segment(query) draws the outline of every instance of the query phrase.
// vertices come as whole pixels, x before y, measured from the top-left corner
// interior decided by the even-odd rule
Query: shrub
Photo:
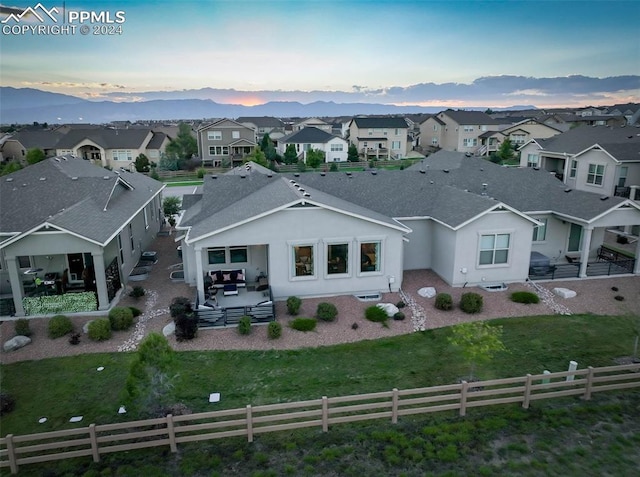
[[[196,337],[198,329],[198,319],[196,314],[191,309],[190,304],[187,312],[173,318],[175,325],[175,334],[177,341],[182,341],[194,339]]]
[[[281,337],[282,331],[282,326],[279,322],[273,321],[268,324],[267,333],[269,338],[272,339],[276,339]]]
[[[207,171],[203,168],[198,168],[197,171],[197,178],[199,179],[203,179],[206,172]]]
[[[406,305],[404,301],[400,300],[400,301],[396,303],[396,307],[400,309],[405,307]]]
[[[338,313],[338,311],[335,305],[327,302],[323,302],[318,304],[317,308],[317,312],[316,314],[318,319],[325,321],[334,321]]]
[[[70,337],[69,338],[69,343],[72,345],[76,345],[80,343],[80,339],[81,335],[80,333],[72,333]]]
[[[290,322],[290,327],[296,330],[305,332],[314,330],[316,326],[316,320],[313,318],[297,318]]]
[[[299,312],[302,303],[301,299],[295,296],[291,296],[287,299],[286,303],[288,314],[293,315],[297,315]]]
[[[30,329],[30,325],[28,320],[24,318],[19,318],[21,319],[16,320],[14,326],[15,331],[16,335],[25,336],[31,336],[32,333]]]
[[[109,319],[105,318],[100,318],[102,319],[97,319],[91,322],[88,327],[88,336],[90,340],[97,341],[103,341],[108,340],[111,336],[111,324]]]
[[[440,310],[447,311],[453,309],[453,300],[450,294],[446,293],[438,293],[435,298],[435,307]]]
[[[6,393],[2,392],[0,395],[0,416],[4,415],[10,412],[14,409],[15,405],[15,399],[10,395]]]
[[[108,317],[110,324],[112,330],[118,331],[127,330],[132,326],[133,322],[133,314],[130,308],[126,307],[116,307],[109,311]]]
[[[393,319],[399,321],[404,320],[405,318],[405,314],[402,312],[398,312],[394,314]]]
[[[250,334],[251,330],[251,317],[245,315],[240,318],[238,326],[238,330],[239,334],[243,335],[247,335]]]
[[[173,298],[169,308],[172,319],[176,317],[186,313],[191,310],[191,300],[185,297],[180,296]]]
[[[460,304],[460,308],[465,312],[471,314],[478,313],[482,310],[483,304],[483,297],[475,292],[468,292],[462,294]]]
[[[532,292],[524,291],[518,291],[511,294],[510,298],[513,302],[527,304],[537,304],[540,300],[538,295]]]
[[[135,307],[129,307],[132,313],[134,318],[140,316],[142,313],[143,312],[139,309]]]
[[[356,323],[354,322],[351,327],[353,330],[357,330],[359,327],[358,323]]]
[[[48,329],[48,333],[49,337],[55,339],[63,336],[73,331],[73,325],[71,321],[67,316],[63,315],[56,315],[49,320]]]
[[[145,295],[145,291],[143,287],[139,286],[135,286],[129,294],[130,297],[137,298],[141,297]]]
[[[385,322],[388,318],[387,312],[376,305],[373,305],[365,309],[365,318],[370,321],[375,322]]]
[[[615,300],[620,301],[624,301],[624,296],[618,295],[617,294],[614,298]]]

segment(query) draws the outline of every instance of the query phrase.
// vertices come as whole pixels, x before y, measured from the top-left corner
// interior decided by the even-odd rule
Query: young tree
[[[515,155],[515,151],[511,142],[509,138],[505,138],[501,145],[496,154],[501,160],[503,162],[513,159]]]
[[[140,154],[135,160],[134,164],[137,172],[148,172],[150,168],[150,162],[146,155],[144,154]]]
[[[310,149],[306,154],[306,159],[305,161],[307,166],[314,169],[318,168],[325,160],[325,154],[323,151],[316,149]]]
[[[262,139],[260,146],[260,148],[264,153],[267,161],[270,163],[276,160],[278,155],[273,143],[269,135],[270,134],[265,134]]]
[[[166,148],[166,152],[167,156],[177,161],[180,170],[182,169],[191,158],[198,153],[196,138],[192,134],[190,125],[184,123],[179,123],[179,131],[176,138],[172,139]]]
[[[285,164],[295,164],[297,161],[297,155],[298,155],[294,144],[288,144],[285,150],[284,156],[284,160]]]
[[[350,144],[348,149],[348,153],[347,160],[350,162],[357,162],[359,161],[359,157],[358,152],[356,145],[352,144]]]
[[[249,154],[243,159],[243,163],[251,161],[263,166],[267,168],[269,164],[266,158],[265,154],[260,147],[255,147],[250,154]]]
[[[163,213],[169,223],[173,227],[176,222],[174,215],[178,215],[180,213],[181,203],[180,197],[170,196],[163,199]]]
[[[13,160],[3,165],[0,165],[0,176],[2,176],[10,174],[19,170],[22,169],[22,165],[17,161]]]
[[[492,326],[483,321],[461,323],[451,328],[452,336],[448,339],[451,344],[461,349],[463,357],[470,366],[470,375],[469,380],[473,382],[476,364],[483,362],[488,362],[496,353],[507,350],[501,339],[503,330],[501,326]]]
[[[180,169],[180,159],[173,153],[161,153],[160,159],[158,165],[158,169],[164,171],[175,171]]]
[[[44,160],[45,158],[45,154],[43,150],[38,148],[32,148],[27,151],[26,156],[26,160],[28,164],[35,164]]]

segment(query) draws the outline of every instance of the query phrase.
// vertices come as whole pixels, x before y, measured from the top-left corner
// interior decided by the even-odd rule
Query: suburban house
[[[568,188],[593,192],[600,195],[629,197],[634,187],[640,189],[640,128],[635,126],[614,128],[602,126],[582,126],[570,130],[562,134],[545,139],[532,139],[521,148],[520,166],[539,169],[552,173],[566,184]],[[640,191],[634,197],[640,200]]]
[[[349,141],[357,147],[359,154],[364,155],[365,159],[372,158],[384,160],[401,159],[405,157],[409,151],[408,142],[408,126],[406,120],[401,117],[357,117],[352,119],[349,125]]]
[[[26,161],[26,155],[28,150],[37,148],[42,150],[46,157],[52,157],[56,155],[56,146],[63,134],[55,131],[44,129],[32,130],[34,129],[27,129],[5,135],[0,141],[0,149],[3,162],[10,161],[17,161],[24,164]]]
[[[425,138],[421,142],[423,146],[429,145],[438,146],[445,150],[472,153],[478,155],[484,155],[486,151],[481,144],[481,135],[489,131],[496,131],[502,129],[503,123],[480,111],[469,111],[448,109],[423,121],[420,126],[420,137]]]
[[[242,276],[248,287],[266,279],[273,299],[283,299],[289,296],[319,296],[341,294],[367,295],[400,289],[404,270],[431,269],[452,286],[491,285],[524,281],[532,275],[545,277],[564,265],[566,276],[584,277],[596,274],[629,273],[640,274],[640,262],[628,259],[586,267],[598,259],[608,227],[640,225],[640,203],[614,196],[603,201],[598,194],[575,190],[568,193],[563,184],[546,172],[529,168],[505,168],[463,153],[441,151],[403,171],[379,171],[344,173],[310,173],[285,176],[276,173],[206,176],[201,193],[184,196],[184,211],[178,223],[186,282],[197,287],[199,303],[207,299],[206,277],[218,272],[228,275],[233,271]],[[640,256],[640,244],[635,255]]]
[[[277,150],[280,155],[284,155],[287,147],[290,143],[294,145],[299,158],[306,162],[306,153],[310,150],[319,150],[325,152],[325,162],[343,162],[347,161],[348,149],[348,142],[342,138],[331,134],[323,130],[313,127],[306,127],[281,138],[278,142]]]
[[[221,119],[201,127],[197,131],[197,141],[199,154],[202,161],[203,165],[208,164],[214,167],[225,167],[238,165],[246,155],[250,154],[257,145],[255,134],[253,129],[231,119]]]
[[[265,134],[268,134],[269,136],[275,143],[285,134],[284,129],[284,123],[279,118],[263,116],[265,117],[239,117],[235,121],[254,130],[255,134],[255,142],[260,143]]]
[[[481,155],[489,155],[494,152],[498,151],[504,140],[508,138],[515,149],[518,149],[531,139],[536,138],[548,138],[562,133],[563,131],[540,122],[535,119],[530,118],[519,121],[512,125],[498,131],[488,131],[480,135]]]
[[[323,130],[326,132],[331,133],[333,129],[333,125],[322,120],[318,118],[307,118],[292,125],[292,131],[294,132],[299,131],[307,127],[314,127],[318,129]]]
[[[11,303],[11,312],[18,316],[24,316],[23,297],[52,295],[76,288],[86,288],[88,279],[91,289],[97,293],[97,309],[107,310],[140,258],[160,230],[163,220],[161,210],[161,192],[165,185],[140,173],[124,171],[110,171],[73,156],[48,158],[0,179],[0,291],[3,299]]]

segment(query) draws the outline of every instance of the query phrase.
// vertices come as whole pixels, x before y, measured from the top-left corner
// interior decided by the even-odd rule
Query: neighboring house
[[[367,159],[373,157],[384,160],[399,159],[406,157],[408,150],[408,126],[406,120],[401,117],[357,117],[352,119],[349,125],[349,137],[350,143],[356,146],[359,154],[363,155]]]
[[[94,279],[99,311],[108,309],[143,252],[156,236],[162,224],[161,195],[163,184],[139,173],[109,171],[78,158],[69,156],[48,159],[0,178],[0,265],[0,285],[2,295],[12,297],[16,316],[24,315],[23,298],[35,277],[24,273],[31,269],[41,280],[45,274],[55,273],[60,280],[70,286],[83,284],[83,272],[89,270]]]
[[[500,130],[503,123],[480,111],[465,111],[448,109],[422,122],[420,128],[420,136],[427,139],[427,143],[422,139],[422,146],[431,145],[436,145],[445,150],[471,153],[482,156],[485,152],[481,144],[481,135],[486,132]],[[432,138],[429,145],[428,139]]]
[[[301,130],[306,127],[314,127],[318,129],[324,130],[326,132],[331,133],[333,128],[332,124],[326,122],[320,119],[316,118],[308,118],[301,121],[297,122],[292,125],[292,131],[295,132]]]
[[[277,150],[280,155],[284,155],[286,149],[289,144],[294,144],[298,157],[306,163],[306,153],[310,150],[319,150],[325,152],[325,162],[343,162],[347,161],[348,149],[348,144],[346,140],[314,127],[306,127],[280,139]]]
[[[44,153],[46,157],[52,157],[56,155],[56,146],[64,134],[55,131],[40,129],[36,130],[30,129],[26,129],[11,134],[2,144],[2,154],[5,161],[15,160],[25,164],[27,150],[33,149],[41,149]]]
[[[284,135],[284,123],[279,118],[263,116],[265,117],[240,117],[236,119],[237,122],[252,129],[255,133],[255,142],[259,144],[262,140],[265,134],[269,134],[270,139],[277,143],[278,139]]]
[[[615,116],[620,115],[625,117],[627,121],[627,125],[636,125],[640,119],[640,103],[628,103],[626,104],[617,104],[612,106],[609,110],[609,114]]]
[[[198,150],[203,163],[212,165],[214,167],[221,167],[234,166],[240,164],[245,156],[251,153],[257,145],[254,130],[236,121],[229,119],[220,119],[213,123],[202,126],[197,131],[197,136]]]
[[[498,151],[505,138],[508,138],[515,149],[518,149],[531,139],[536,138],[548,138],[562,133],[564,131],[542,123],[535,119],[529,118],[520,121],[499,131],[488,131],[480,135],[481,155],[489,155],[494,152]]]
[[[564,260],[564,254],[578,255],[581,263],[574,265],[582,278],[590,275],[586,264],[596,257],[607,227],[640,225],[640,205],[627,199],[613,198],[603,201],[599,195],[580,191],[565,192],[565,186],[548,174],[528,168],[505,168],[465,154],[441,151],[405,170],[352,173],[311,173],[289,176],[257,174],[206,177],[201,194],[185,196],[185,210],[177,227],[182,233],[181,242],[186,282],[197,286],[200,303],[205,299],[204,276],[212,270],[243,269],[248,284],[266,275],[274,299],[284,299],[289,296],[320,296],[342,294],[366,295],[400,290],[404,270],[431,269],[452,286],[489,285],[524,281],[529,277],[532,251],[545,255],[555,262]],[[640,274],[640,267],[636,261],[632,273]]]
[[[536,168],[553,173],[569,187],[573,189],[583,190],[607,196],[618,195],[629,198],[632,186],[640,186],[640,128],[632,127],[613,128],[602,126],[582,126],[553,137],[545,139],[532,139],[522,147],[520,166]],[[640,199],[640,193],[635,198]]]

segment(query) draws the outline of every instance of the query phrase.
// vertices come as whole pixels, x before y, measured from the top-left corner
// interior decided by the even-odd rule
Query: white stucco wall
[[[408,242],[404,242],[404,261],[403,266],[404,270],[428,269],[432,267],[431,260],[433,244],[432,236],[434,224],[430,219],[404,219],[400,221],[408,227],[412,229],[411,233],[407,235]]]

